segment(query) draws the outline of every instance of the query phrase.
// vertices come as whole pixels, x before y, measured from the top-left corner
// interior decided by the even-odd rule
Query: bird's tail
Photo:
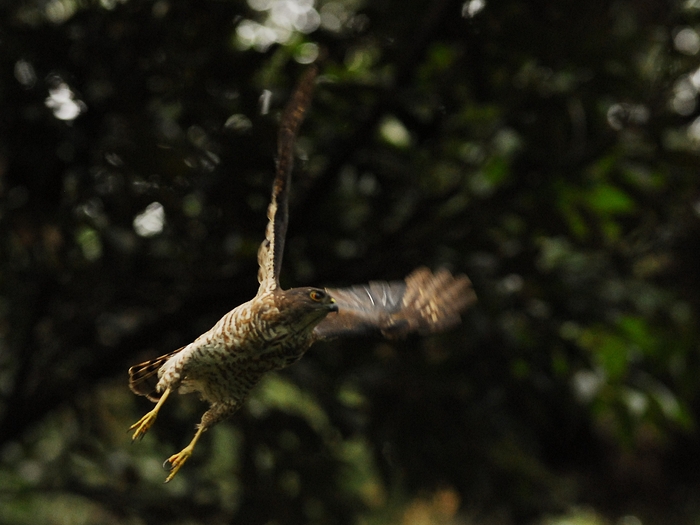
[[[181,351],[184,347],[182,347],[172,352],[133,366],[129,368],[129,388],[136,394],[145,396],[150,400],[155,402],[160,398],[161,393],[156,392],[156,386],[158,382],[158,371],[165,363],[169,359],[174,355]]]

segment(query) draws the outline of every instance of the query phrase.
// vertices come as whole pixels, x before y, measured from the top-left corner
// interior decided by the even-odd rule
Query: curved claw
[[[174,455],[169,458],[163,463],[163,467],[167,469],[166,464],[170,464],[169,468],[170,472],[166,479],[164,483],[170,482],[191,455],[192,453],[192,448],[188,446],[180,452]]]
[[[128,431],[135,430],[132,438],[132,442],[142,439],[154,422],[157,416],[157,412],[154,410],[149,412],[145,415],[136,423],[129,427]]]
[[[167,388],[161,396],[153,410],[150,411],[146,414],[138,421],[130,427],[128,431],[134,430],[134,433],[132,437],[132,442],[143,437],[154,423],[160,409],[171,392],[170,388]]]
[[[183,450],[167,459],[163,464],[163,468],[167,468],[165,464],[170,464],[170,472],[164,483],[167,483],[172,480],[182,466],[192,454],[194,448],[202,433],[206,430],[206,426],[199,426],[199,427],[192,440]]]

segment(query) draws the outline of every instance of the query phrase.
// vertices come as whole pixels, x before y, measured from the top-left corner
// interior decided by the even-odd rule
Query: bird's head
[[[330,313],[338,311],[338,307],[334,299],[325,290],[317,288],[304,287],[302,288],[293,288],[282,293],[278,300],[278,307],[281,313],[286,316],[289,323],[302,329],[306,328],[311,329]]]

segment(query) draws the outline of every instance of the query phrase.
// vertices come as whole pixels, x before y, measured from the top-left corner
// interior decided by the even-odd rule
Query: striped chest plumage
[[[273,294],[263,294],[225,314],[212,328],[167,361],[159,372],[159,387],[179,388],[180,393],[199,392],[205,400],[216,401],[243,397],[265,372],[282,368],[296,362],[313,342],[312,326],[308,327],[295,316],[290,314],[291,310],[281,307]]]

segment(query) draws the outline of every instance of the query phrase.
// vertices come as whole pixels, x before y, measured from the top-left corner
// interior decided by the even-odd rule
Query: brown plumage
[[[157,406],[131,427],[134,440],[143,437],[155,420],[160,408],[172,392],[185,393],[196,392],[211,405],[202,417],[194,437],[188,446],[167,460],[171,467],[166,482],[170,481],[189,457],[202,433],[240,408],[247,395],[264,373],[286,367],[298,360],[315,341],[344,336],[376,333],[390,338],[401,337],[413,332],[424,334],[439,331],[460,322],[460,313],[476,300],[469,279],[463,275],[454,277],[445,269],[434,274],[425,268],[416,269],[403,281],[386,282],[377,281],[342,289],[296,288],[284,291],[280,288],[279,277],[288,219],[288,199],[295,137],[310,102],[317,72],[312,66],[301,79],[283,115],[278,138],[277,168],[269,207],[266,234],[258,252],[260,286],[255,297],[224,315],[214,326],[191,343],[175,351],[132,367],[129,371],[131,391],[155,402]]]
[[[404,281],[376,281],[343,289],[325,288],[335,300],[339,311],[326,316],[315,328],[314,332],[318,339],[328,339],[351,335],[380,335],[387,338],[399,338],[415,332],[423,335],[443,330],[460,323],[460,313],[477,299],[470,281],[465,275],[453,276],[445,269],[438,270],[435,274],[425,267],[420,267],[412,272]]]

